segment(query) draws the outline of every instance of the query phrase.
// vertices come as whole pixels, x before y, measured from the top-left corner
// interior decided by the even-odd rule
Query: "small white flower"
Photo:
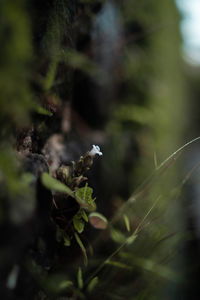
[[[98,146],[93,145],[93,147],[91,151],[90,150],[88,154],[93,157],[94,156],[97,154],[97,155],[101,156],[104,154],[100,151],[100,147]]]

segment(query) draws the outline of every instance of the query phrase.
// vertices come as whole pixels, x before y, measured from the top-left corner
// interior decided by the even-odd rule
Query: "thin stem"
[[[200,165],[200,160],[198,163],[193,166],[193,167],[187,174],[182,181],[181,185],[183,185],[189,180],[192,175]]]
[[[184,149],[193,143],[199,140],[200,140],[200,136],[198,137],[193,139],[185,144],[174,152],[166,159],[158,166],[157,170],[161,168],[162,168],[163,164],[164,165],[175,156]]]
[[[135,230],[133,234],[137,234],[138,233],[141,226],[144,222],[155,206],[160,199],[161,197],[161,195],[160,195],[153,204],[152,206],[144,217],[139,224]]]

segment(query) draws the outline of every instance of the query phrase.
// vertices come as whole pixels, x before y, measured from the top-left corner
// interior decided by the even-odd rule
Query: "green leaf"
[[[73,217],[73,224],[76,231],[78,231],[78,233],[82,233],[84,229],[85,223],[82,219],[82,215],[78,213]]]
[[[89,217],[89,221],[91,225],[95,228],[100,229],[106,229],[107,227],[108,222],[106,218],[101,214],[96,212],[92,212],[94,213],[90,213]]]
[[[79,267],[77,277],[78,285],[79,289],[82,289],[83,287],[83,280],[81,267]]]
[[[34,181],[34,175],[30,173],[26,172],[22,174],[21,179],[21,180],[25,185],[29,185],[30,183]]]
[[[124,104],[119,107],[118,108],[115,112],[115,116],[117,120],[122,121],[136,122],[143,125],[145,124],[149,124],[152,122],[153,118],[153,116],[152,112],[148,109],[141,106],[135,105],[124,105]]]
[[[95,210],[96,208],[95,202],[95,198],[93,199],[92,197],[93,189],[87,186],[87,184],[86,183],[85,187],[80,188],[76,191],[75,195],[76,195],[77,200],[81,206],[88,208],[90,210]]]
[[[58,57],[56,56],[54,56],[51,62],[50,62],[46,77],[44,81],[44,88],[46,91],[51,90],[49,89],[53,86],[55,79],[58,63],[59,61],[58,62]]]
[[[62,229],[58,226],[56,226],[56,238],[57,242],[60,242],[64,240],[64,245],[66,246],[70,246],[71,244],[70,238],[69,237],[63,229]]]
[[[43,107],[39,105],[36,105],[35,110],[36,108],[37,113],[43,115],[52,116],[53,114],[49,111]]]
[[[92,76],[96,76],[99,74],[102,78],[103,74],[105,78],[105,76],[104,72],[101,70],[99,68],[94,62],[85,55],[79,52],[69,49],[67,50],[65,50],[63,57],[71,67],[78,69]]]
[[[97,276],[93,278],[89,283],[87,288],[88,292],[92,292],[98,283],[98,277]]]
[[[59,284],[59,289],[62,289],[60,290],[65,289],[72,286],[73,284],[73,282],[68,280],[64,280],[66,281],[61,281]]]
[[[124,216],[124,219],[125,225],[128,232],[130,231],[130,223],[128,218],[126,214],[124,214],[123,218]]]
[[[88,217],[84,209],[81,209],[80,211],[83,219],[87,222],[88,222]]]
[[[71,245],[71,242],[69,236],[65,233],[63,236],[64,241],[64,245],[67,246],[67,247]]]
[[[131,236],[127,238],[126,243],[129,245],[133,243],[137,237],[137,235],[136,234],[132,234]]]
[[[74,234],[76,240],[82,251],[84,258],[84,262],[86,266],[88,262],[88,260],[86,250],[80,238],[76,232]]]
[[[117,243],[123,244],[122,243],[126,242],[126,236],[120,231],[113,228],[112,228],[110,232],[111,236],[111,237],[113,240],[114,241]]]
[[[171,269],[164,265],[158,264],[154,261],[150,259],[143,258],[137,257],[131,262],[134,264],[148,271],[153,272],[159,276],[164,278],[168,280],[176,282],[180,280],[178,274]]]
[[[154,152],[154,164],[156,170],[158,167],[157,155],[155,151]]]
[[[105,264],[108,264],[116,267],[125,269],[130,270],[133,268],[123,263],[115,261],[111,261],[109,260],[105,262],[107,263]]]
[[[49,174],[47,173],[43,173],[41,177],[42,182],[44,186],[48,189],[58,192],[62,192],[67,194],[74,198],[76,197],[69,187],[62,183],[58,180],[54,178]]]

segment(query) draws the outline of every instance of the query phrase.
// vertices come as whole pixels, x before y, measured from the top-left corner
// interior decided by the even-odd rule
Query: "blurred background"
[[[0,5],[0,91],[0,181],[1,185],[0,202],[0,294],[5,300],[30,299],[38,300],[57,299],[149,299],[199,299],[200,241],[199,137],[200,53],[200,2],[196,0],[161,1],[157,0],[70,0],[47,0],[43,1],[1,0]],[[55,195],[42,184],[41,177],[42,172],[50,172],[54,178],[60,165],[69,165],[91,149],[93,144],[99,146],[104,155],[96,158],[92,167],[87,173],[88,183],[93,189],[98,211],[108,219],[108,226],[104,231],[93,227],[88,223],[80,235],[81,243],[72,238],[70,246],[57,235],[64,229],[56,224],[52,210]],[[84,266],[83,253],[87,252],[88,264]],[[71,216],[67,214],[68,222],[72,221]]]

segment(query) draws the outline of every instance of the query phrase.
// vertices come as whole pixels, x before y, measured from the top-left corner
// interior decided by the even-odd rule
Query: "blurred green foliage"
[[[75,215],[72,219],[76,231],[74,235],[76,243],[71,242],[64,229],[53,226],[55,232],[51,232],[49,211],[46,213],[48,221],[44,217],[41,205],[37,203],[38,191],[32,175],[24,171],[18,155],[14,149],[20,141],[17,136],[17,132],[29,128],[37,128],[37,134],[46,136],[49,128],[50,136],[57,132],[48,118],[56,119],[56,112],[47,107],[73,99],[74,72],[82,72],[89,81],[114,75],[108,73],[92,56],[92,50],[87,43],[92,30],[92,23],[98,13],[98,7],[109,1],[67,1],[61,0],[45,1],[48,11],[38,9],[37,13],[30,10],[26,1],[18,0],[0,1],[0,87],[1,91],[0,108],[0,176],[1,190],[0,219],[3,230],[9,221],[14,228],[9,233],[14,236],[16,228],[23,231],[18,240],[28,239],[29,253],[23,263],[24,249],[18,257],[11,260],[11,265],[18,264],[31,276],[30,285],[21,276],[22,294],[21,299],[26,299],[29,288],[33,289],[33,299],[87,299],[162,299],[168,285],[178,284],[180,280],[176,264],[168,262],[176,258],[176,245],[183,237],[178,233],[181,227],[180,208],[177,200],[180,184],[180,170],[176,163],[166,165],[136,190],[137,186],[169,155],[181,144],[186,106],[184,98],[182,67],[179,53],[180,39],[178,27],[179,18],[173,1],[145,0],[113,1],[120,13],[123,34],[119,66],[115,66],[119,78],[116,84],[118,91],[114,97],[108,123],[103,127],[107,142],[97,182],[100,186],[99,198],[108,200],[103,204],[109,220],[97,213],[89,214],[89,220],[99,218],[104,229],[108,226],[104,234],[88,233],[88,238],[81,234],[87,231],[87,214]],[[67,186],[45,173],[42,177],[43,184],[47,189],[66,193],[74,197],[78,197],[92,206],[94,201],[91,187],[82,187],[74,194]],[[36,211],[38,215],[34,220],[39,229],[32,230],[29,222]],[[77,253],[77,242],[83,253],[85,266]],[[0,264],[4,259],[6,251],[3,247],[0,251]],[[45,19],[39,38],[35,33]],[[4,274],[6,279],[12,270],[10,265]],[[8,248],[14,247],[15,240],[8,243]],[[12,294],[11,299],[18,299],[17,292]],[[39,201],[47,200],[47,193]],[[87,101],[82,94],[80,101]],[[51,233],[50,243],[47,237]],[[19,227],[22,223],[26,229]],[[37,136],[36,141],[43,139]],[[82,48],[76,45],[82,43]]]
[[[30,193],[30,189],[27,184],[25,178],[22,177],[19,171],[19,163],[17,159],[16,154],[13,150],[13,146],[15,142],[14,137],[16,133],[16,129],[28,126],[30,123],[30,113],[33,108],[33,95],[30,87],[32,56],[32,48],[31,23],[29,15],[25,8],[25,1],[1,1],[0,6],[0,39],[1,43],[0,68],[0,88],[1,92],[0,107],[0,124],[1,128],[0,137],[0,167],[1,187],[2,193],[10,195],[10,200],[15,199],[11,206],[18,206],[16,198],[24,196],[28,193]],[[2,212],[1,214],[5,219],[6,215]],[[4,204],[1,204],[1,209],[3,209]],[[22,206],[26,204],[23,202]],[[19,218],[23,218],[21,215]]]
[[[24,1],[1,1],[1,44],[0,72],[1,84],[1,107],[0,118],[2,126],[1,135],[7,127],[9,128],[12,126],[26,126],[29,120],[29,113],[33,105],[31,100],[32,96],[30,89],[30,81],[31,73],[30,71],[32,59],[32,43],[30,18],[27,11],[25,10]]]

